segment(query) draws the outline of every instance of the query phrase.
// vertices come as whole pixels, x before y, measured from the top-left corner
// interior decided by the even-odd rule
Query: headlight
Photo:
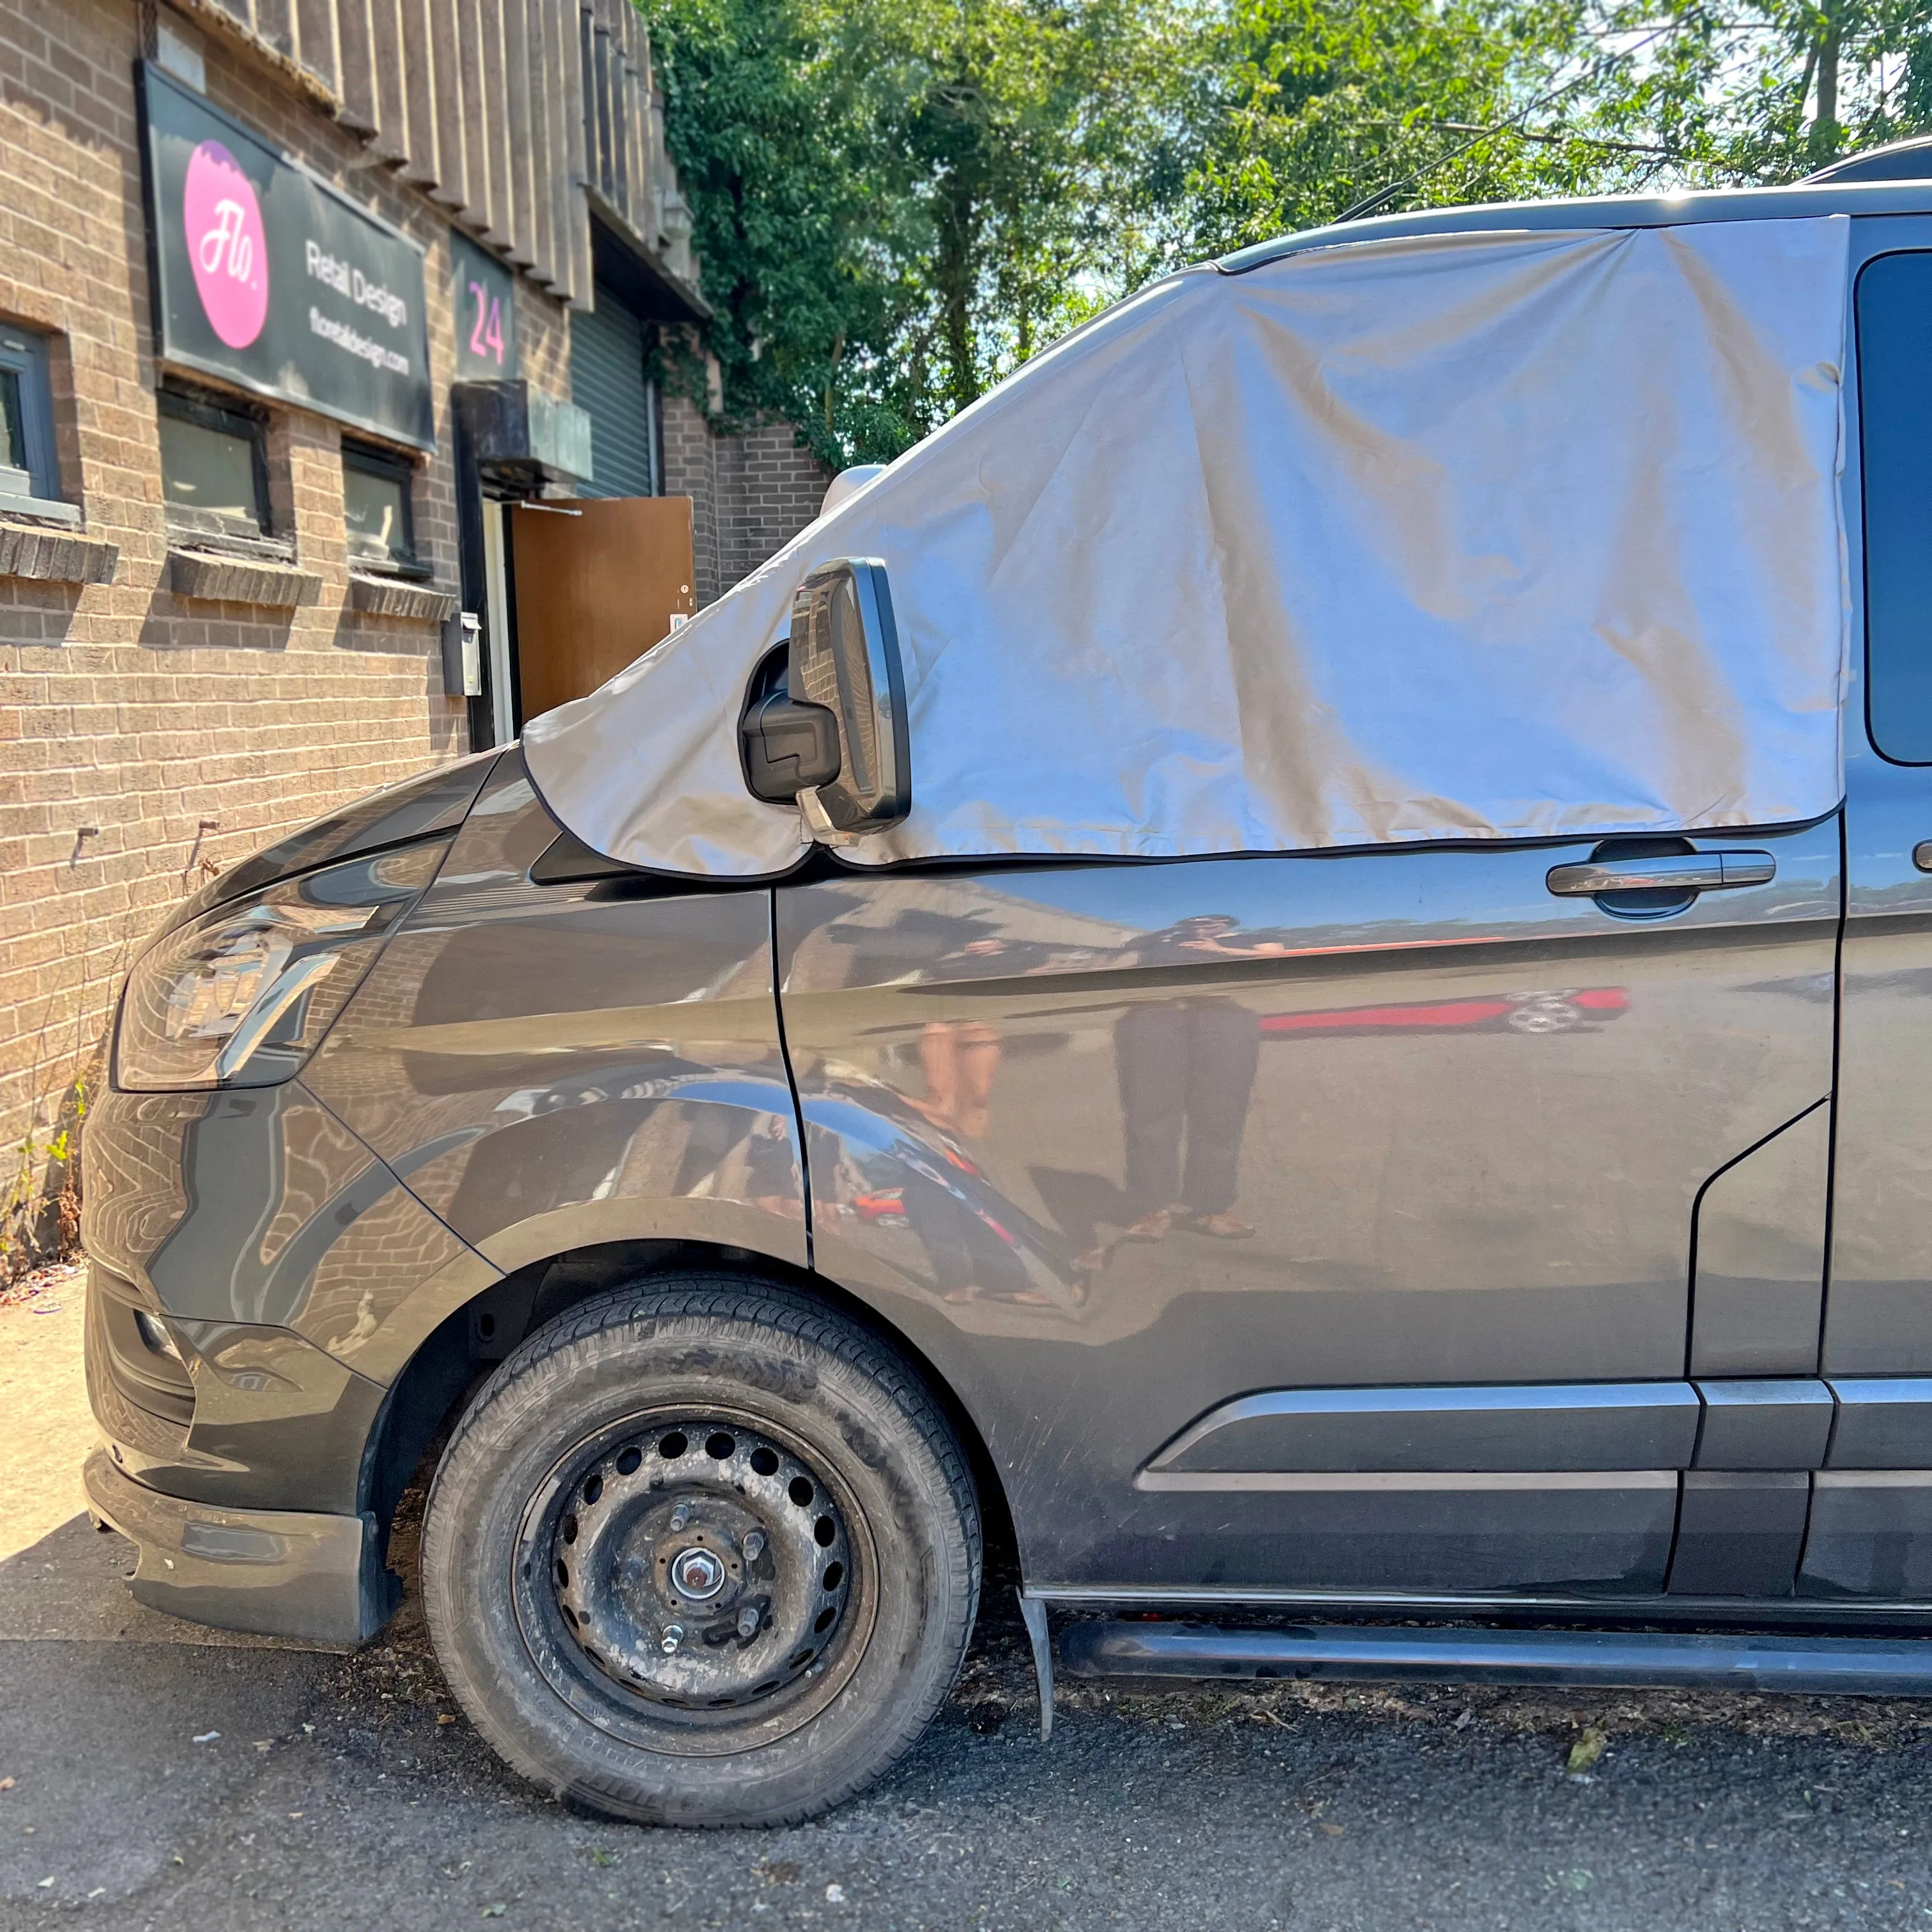
[[[168,933],[136,963],[129,976],[116,1039],[116,1082],[122,1089],[142,1091],[272,1085],[296,1074],[348,1000],[392,930],[432,877],[448,842],[439,841],[343,864],[282,884]]]

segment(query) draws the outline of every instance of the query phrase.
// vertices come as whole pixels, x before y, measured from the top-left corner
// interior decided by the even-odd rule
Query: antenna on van
[[[1414,178],[1405,178],[1398,180],[1349,206],[1334,218],[1333,225],[1339,225],[1362,218],[1375,212],[1415,184]]]
[[[1333,218],[1331,225],[1342,225],[1370,215],[1482,142],[1514,128],[1533,114],[1591,80],[1600,76],[1630,59],[1653,42],[1693,22],[1699,16],[1695,10],[1682,19],[1666,22],[1628,48],[1600,56],[1570,80],[1538,95],[1507,118],[1477,130],[1466,141],[1410,176],[1400,178],[1353,204]]]

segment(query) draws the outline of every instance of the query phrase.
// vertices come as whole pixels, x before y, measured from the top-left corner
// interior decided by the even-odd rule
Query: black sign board
[[[456,343],[456,380],[512,380],[519,374],[514,322],[514,279],[508,269],[466,237],[452,234],[452,298]]]
[[[434,446],[422,248],[149,63],[142,65],[147,186],[158,329],[163,358],[423,448]]]

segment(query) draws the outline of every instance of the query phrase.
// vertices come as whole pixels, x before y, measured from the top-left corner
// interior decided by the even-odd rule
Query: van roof
[[[1823,182],[1774,188],[1721,189],[1672,194],[1521,201],[1437,208],[1407,214],[1373,216],[1296,232],[1229,254],[1215,264],[1223,272],[1238,274],[1300,252],[1346,242],[1472,232],[1653,227],[1702,222],[1798,218],[1840,214],[1862,216],[1932,214],[1932,179]]]

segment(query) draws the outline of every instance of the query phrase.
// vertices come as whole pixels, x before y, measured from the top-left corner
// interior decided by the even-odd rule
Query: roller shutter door
[[[644,377],[645,339],[643,322],[608,285],[600,280],[595,285],[595,309],[571,314],[572,400],[589,414],[592,421],[593,476],[579,483],[581,494],[599,496],[653,496],[659,494],[654,398]]]

